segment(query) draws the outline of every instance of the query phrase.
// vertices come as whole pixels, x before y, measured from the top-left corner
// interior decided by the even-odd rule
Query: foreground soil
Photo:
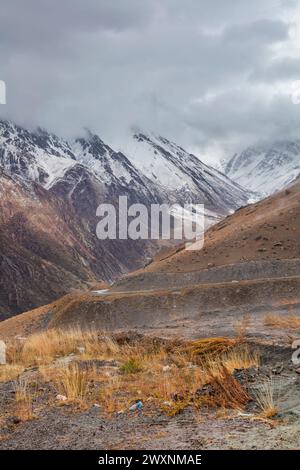
[[[218,417],[216,413],[209,411],[195,413],[187,410],[182,414],[173,418],[169,418],[161,415],[153,416],[148,416],[144,413],[132,416],[120,416],[109,420],[100,416],[96,408],[84,413],[71,414],[61,409],[47,411],[44,416],[33,422],[15,426],[15,431],[8,436],[4,435],[0,444],[0,449],[94,449],[98,450],[131,449],[145,450],[150,449],[192,449],[299,449],[300,427],[291,419],[281,423],[269,424],[261,422],[253,422],[248,418],[228,414],[226,418]]]
[[[108,416],[103,408],[93,405],[83,410],[74,405],[61,403],[54,399],[56,392],[51,383],[43,383],[36,368],[30,368],[21,375],[39,391],[33,403],[33,418],[26,420],[19,419],[13,414],[15,389],[13,381],[0,384],[1,426],[0,449],[95,449],[99,450],[118,449],[266,449],[299,449],[300,435],[299,419],[300,415],[300,376],[295,373],[295,367],[291,361],[292,349],[288,343],[280,347],[268,344],[249,343],[250,347],[260,352],[261,364],[258,369],[237,371],[236,376],[248,389],[254,390],[258,382],[265,378],[274,382],[274,398],[278,412],[272,419],[262,419],[251,401],[243,411],[216,408],[204,406],[199,409],[188,407],[173,417],[152,406],[151,402],[144,402],[143,410],[139,412],[126,409],[119,413],[114,413]]]

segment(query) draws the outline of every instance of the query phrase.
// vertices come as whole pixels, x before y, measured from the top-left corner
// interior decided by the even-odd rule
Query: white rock
[[[57,400],[62,401],[66,401],[67,399],[67,397],[63,395],[59,394],[56,396],[56,398]]]
[[[4,341],[0,340],[0,365],[5,365],[6,363],[6,345]]]

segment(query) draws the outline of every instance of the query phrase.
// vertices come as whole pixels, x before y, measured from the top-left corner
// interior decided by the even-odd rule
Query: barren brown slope
[[[65,306],[69,304],[73,297],[77,297],[75,293],[68,294],[51,303],[20,314],[7,319],[0,322],[0,338],[5,339],[17,337],[24,337],[46,329],[49,323],[56,312],[61,312]]]
[[[264,325],[264,318],[267,313],[274,312],[291,314],[300,312],[300,276],[265,280],[242,281],[237,284],[229,283],[207,284],[174,290],[120,294],[112,293],[104,297],[88,294],[70,294],[51,304],[0,322],[0,338],[5,340],[19,335],[24,336],[46,329],[59,328],[67,329],[72,328],[96,329],[114,331],[137,329],[141,332],[167,337],[181,337],[192,338],[235,335],[238,323],[244,321],[245,313],[249,322],[248,334],[255,338],[265,336]]]
[[[209,229],[206,234],[204,248],[200,251],[189,251],[183,250],[165,259],[153,263],[146,268],[145,272],[181,272],[204,269],[213,265],[218,266],[243,262],[251,260],[300,259],[300,181],[288,189],[255,204],[250,205],[240,209],[234,214],[228,217],[218,224]]]
[[[164,288],[188,286],[196,284],[275,278],[300,275],[300,181],[290,188],[255,204],[249,205],[239,210],[208,230],[205,236],[205,243],[203,249],[196,251],[188,251],[182,246],[156,259],[143,270],[136,271],[127,276],[114,285],[111,291],[117,291]]]

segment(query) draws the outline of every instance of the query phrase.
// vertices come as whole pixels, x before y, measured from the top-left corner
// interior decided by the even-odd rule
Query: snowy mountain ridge
[[[225,215],[248,202],[249,194],[244,189],[219,172],[201,162],[198,158],[167,139],[144,133],[134,134],[129,145],[122,151],[116,151],[102,141],[100,137],[88,131],[85,136],[69,142],[41,129],[31,132],[10,122],[0,120],[0,165],[8,174],[36,182],[42,185],[45,189],[50,190],[58,184],[62,185],[67,178],[70,186],[71,177],[78,185],[79,177],[84,172],[86,177],[90,176],[102,186],[115,194],[130,190],[137,202],[139,198],[149,202],[184,203],[188,202],[203,203],[218,216]]]
[[[296,180],[300,173],[300,140],[294,141],[282,141],[267,145],[261,145],[250,147],[239,154],[236,154],[226,162],[223,167],[225,173],[228,177],[249,190],[258,192],[263,196],[269,195],[286,187]]]

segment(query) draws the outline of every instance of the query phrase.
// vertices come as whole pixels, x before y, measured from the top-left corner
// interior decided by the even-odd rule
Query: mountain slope
[[[57,175],[62,175],[65,170],[76,163],[74,156],[69,146],[64,140],[59,138],[40,129],[35,132],[31,132],[11,122],[5,121],[0,121],[0,166],[9,174],[13,176],[16,175],[23,179],[34,181],[39,183],[46,187],[50,187]]]
[[[241,153],[233,156],[229,161],[224,164],[224,171],[227,176],[241,185],[250,190],[258,192],[264,195],[269,195],[286,187],[294,181],[300,173],[300,141],[291,142],[287,141],[283,141],[267,146],[250,147]]]
[[[158,335],[185,335],[192,337],[198,335],[234,334],[236,322],[246,314],[252,316],[252,332],[254,336],[260,336],[263,325],[262,320],[269,311],[291,312],[299,310],[300,300],[300,181],[292,187],[255,204],[243,208],[208,230],[203,250],[193,252],[181,249],[155,261],[145,268],[129,275],[118,281],[105,291],[99,291],[75,294],[43,309],[44,310],[22,315],[21,331],[32,326],[34,316],[37,315],[41,329],[42,318],[47,318],[49,328],[94,325],[101,329],[138,328],[142,331]],[[7,321],[3,326],[5,331],[10,330],[12,323]]]
[[[93,256],[80,240],[83,234],[83,229],[70,206],[63,204],[51,197],[49,193],[39,186],[34,184],[25,186],[13,180],[2,172],[0,176],[1,189],[0,210],[0,227],[1,249],[0,254],[1,276],[1,285],[0,312],[5,316],[12,312],[16,313],[21,311],[29,305],[37,306],[54,298],[74,287],[83,287],[95,279],[93,271],[84,261]],[[72,226],[75,221],[76,227]]]
[[[205,244],[203,249],[198,251],[191,251],[183,250],[157,263],[153,263],[145,270],[155,272],[182,272],[206,269],[207,268],[245,263],[253,261],[258,262],[268,262],[272,261],[300,259],[300,247],[299,243],[300,229],[300,181],[289,188],[249,206],[240,209],[234,214],[226,218],[216,225],[210,228],[205,237]]]
[[[250,192],[247,194],[243,188],[233,182],[223,174],[213,168],[206,165],[195,156],[187,152],[183,148],[163,137],[151,134],[139,132],[134,134],[132,139],[128,143],[125,152],[130,160],[139,170],[144,175],[145,175],[159,186],[166,199],[171,203],[203,203],[208,210],[218,212],[223,215],[228,213],[229,208],[233,209],[239,207],[247,202],[250,196]]]
[[[111,281],[121,274],[145,265],[161,246],[160,242],[148,240],[98,240],[96,233],[97,218],[96,211],[100,203],[109,202],[118,207],[118,196],[127,195],[130,203],[143,203],[148,207],[153,203],[188,202],[205,203],[211,217],[210,222],[218,220],[247,201],[248,193],[219,173],[202,164],[198,159],[163,138],[159,138],[160,145],[156,142],[147,143],[160,159],[160,165],[150,171],[143,171],[132,162],[138,155],[131,156],[115,151],[94,134],[87,132],[85,136],[70,143],[43,130],[32,132],[3,120],[0,124],[0,161],[2,192],[3,196],[0,203],[1,261],[2,296],[0,303],[1,312],[6,315],[17,313],[52,300],[75,287],[84,287],[97,280]],[[178,179],[169,186],[161,177],[163,170]]]
[[[73,171],[71,186],[72,197],[66,184],[69,180],[69,174],[61,185],[59,181],[48,191],[37,183],[23,180],[18,177],[14,179],[0,170],[0,248],[0,268],[1,278],[0,317],[6,316],[45,304],[75,288],[87,288],[93,283],[102,280],[108,281],[137,267],[144,265],[146,261],[158,248],[157,244],[140,240],[99,240],[96,235],[96,208],[104,197],[104,192],[98,182],[86,168],[76,164],[69,172]]]

